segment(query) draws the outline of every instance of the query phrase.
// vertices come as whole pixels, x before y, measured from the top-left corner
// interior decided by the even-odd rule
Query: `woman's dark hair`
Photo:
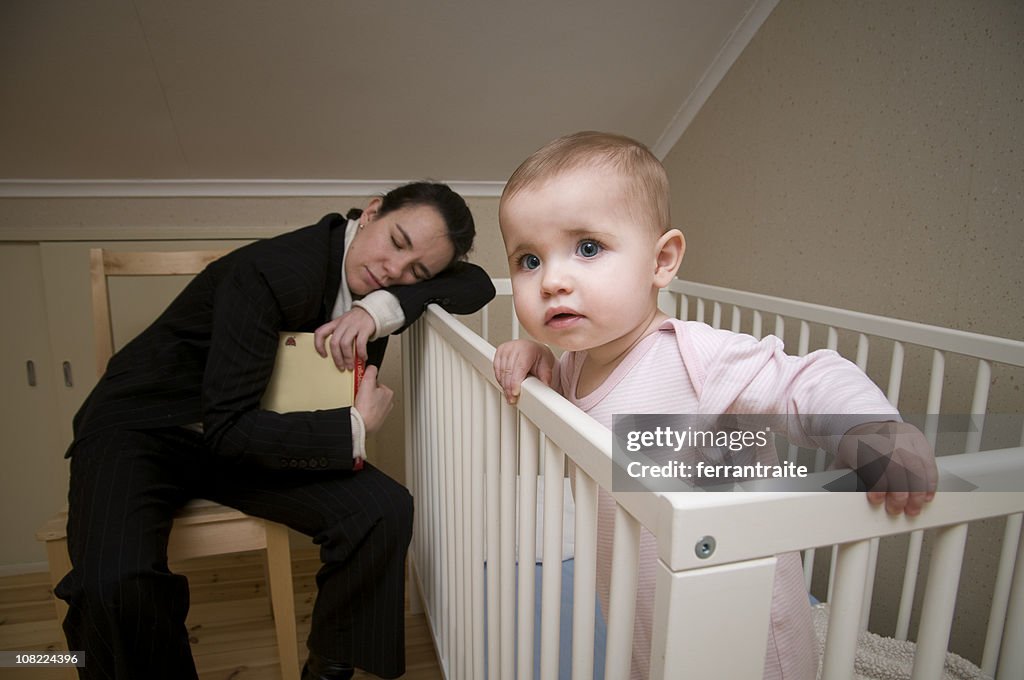
[[[397,187],[383,196],[379,215],[384,215],[393,211],[408,207],[426,206],[435,209],[445,222],[449,239],[454,249],[454,262],[463,259],[472,249],[475,233],[475,224],[472,214],[463,197],[454,191],[447,184],[430,182],[415,182]],[[361,212],[353,209],[346,215],[350,219],[357,218]]]

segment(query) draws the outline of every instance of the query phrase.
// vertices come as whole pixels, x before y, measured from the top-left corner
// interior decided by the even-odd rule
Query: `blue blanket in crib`
[[[562,583],[559,628],[560,633],[559,648],[559,680],[571,680],[571,674],[574,559],[562,560]],[[603,680],[605,663],[606,625],[598,600],[595,596],[594,680]],[[542,581],[542,564],[535,564],[534,645],[534,677],[540,677],[540,645],[541,623]],[[485,645],[485,670],[487,666]],[[486,565],[485,567],[485,585],[486,583]]]

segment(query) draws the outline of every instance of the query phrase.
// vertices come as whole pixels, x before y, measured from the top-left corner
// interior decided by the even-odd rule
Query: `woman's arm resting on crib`
[[[889,515],[898,515],[905,512],[909,516],[917,516],[925,504],[934,498],[938,477],[933,448],[923,434],[915,426],[902,422],[873,422],[859,425],[847,431],[840,441],[837,457],[838,464],[856,471],[868,490],[868,501],[876,505],[884,503]]]
[[[533,375],[549,386],[553,385],[555,358],[552,351],[546,346],[531,340],[520,339],[502,343],[496,350],[493,362],[495,377],[502,389],[508,404],[515,404],[519,398],[521,384],[528,375]]]

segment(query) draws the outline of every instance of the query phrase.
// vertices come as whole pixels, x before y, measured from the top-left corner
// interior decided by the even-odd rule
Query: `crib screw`
[[[706,559],[712,556],[716,548],[716,541],[714,537],[710,536],[704,536],[695,544],[695,553],[698,558],[702,559]]]

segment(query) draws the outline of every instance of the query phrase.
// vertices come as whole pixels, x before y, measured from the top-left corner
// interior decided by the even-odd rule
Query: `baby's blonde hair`
[[[664,167],[644,144],[625,136],[605,132],[583,131],[558,138],[548,143],[529,156],[515,171],[506,184],[501,199],[502,204],[529,187],[539,185],[560,174],[588,166],[603,168],[620,174],[626,183],[627,196],[634,203],[629,208],[637,218],[649,220],[652,227],[659,233],[667,231],[671,225],[668,177]]]

